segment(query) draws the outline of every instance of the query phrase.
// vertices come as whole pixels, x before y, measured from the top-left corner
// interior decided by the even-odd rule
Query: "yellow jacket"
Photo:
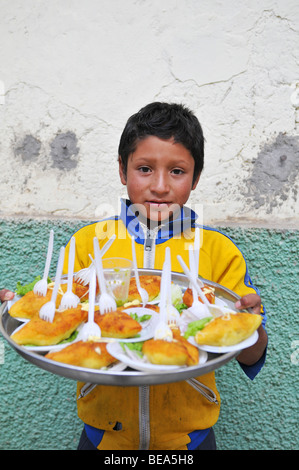
[[[220,397],[216,387],[214,371],[199,377],[199,381],[215,391],[219,404],[211,403],[186,382],[150,386],[130,387],[98,386],[84,397],[78,400],[78,416],[87,425],[102,430],[99,449],[112,450],[124,449],[129,450],[145,449],[156,450],[174,450],[192,448],[192,438],[197,430],[204,430],[213,426],[217,421],[220,409]],[[129,204],[124,202],[120,217],[112,218],[85,226],[74,234],[76,242],[75,272],[90,264],[89,254],[93,255],[93,238],[97,235],[101,247],[114,233],[118,236],[104,257],[120,256],[132,259],[130,234],[134,234],[136,241],[136,254],[138,267],[162,269],[166,247],[170,246],[172,257],[172,271],[181,272],[181,267],[177,259],[177,254],[181,255],[188,266],[188,245],[194,241],[195,214],[186,208],[182,209],[181,217],[171,227],[163,228],[158,232],[146,233],[147,229],[129,213]],[[229,238],[218,231],[203,226],[200,231],[201,235],[201,246],[199,260],[199,275],[203,278],[211,280],[232,290],[240,296],[255,291],[248,276],[246,264],[241,252]],[[244,369],[252,379],[262,366],[262,362],[252,371]],[[84,384],[78,383],[78,395]],[[183,234],[181,230],[181,220],[185,223]],[[65,271],[67,271],[67,255],[65,261]]]

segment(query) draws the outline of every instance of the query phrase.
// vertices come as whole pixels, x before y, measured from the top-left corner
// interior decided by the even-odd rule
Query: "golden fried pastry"
[[[39,316],[39,312],[41,307],[46,303],[51,300],[51,297],[54,283],[49,285],[46,296],[41,296],[34,293],[33,290],[27,293],[13,304],[10,309],[9,313],[12,317],[16,318],[31,319]],[[78,283],[73,283],[72,289],[73,293],[79,297],[80,301],[88,300],[88,296],[89,286],[84,286]],[[56,308],[59,308],[62,296],[66,292],[67,288],[67,284],[60,284],[56,300]]]
[[[55,345],[68,338],[78,327],[82,323],[87,320],[88,313],[82,310],[80,306],[78,307],[61,311],[57,310],[52,323],[41,319],[38,317],[32,319],[16,332],[11,337],[16,343],[21,345],[44,346]]]
[[[160,313],[160,306],[155,304],[147,304],[146,303],[145,308],[148,309],[152,310],[158,313]]]
[[[197,365],[199,360],[199,350],[179,335],[174,335],[174,339],[172,341],[168,341],[161,339],[151,339],[144,342],[142,349],[143,353],[151,363],[162,365],[171,365],[188,366]]]
[[[145,289],[148,293],[149,297],[149,301],[151,301],[159,295],[160,289],[160,285],[161,277],[154,275],[139,275],[140,283],[141,287]],[[135,278],[133,276],[130,281],[129,291],[128,298],[128,303],[136,299],[141,300],[137,287]]]
[[[89,299],[89,286],[88,284],[84,286],[84,285],[79,283],[73,282],[72,290],[74,293],[74,294],[78,296],[81,302]],[[98,282],[96,282],[96,295],[100,292]],[[67,288],[67,284],[64,284],[63,290],[66,291]]]
[[[75,283],[75,281],[72,286],[72,292],[79,297],[79,298],[81,302],[89,299],[89,285],[87,285],[85,286],[79,283]],[[65,292],[67,288],[67,284],[65,284],[65,290]]]
[[[100,314],[97,310],[95,313],[95,322],[100,326],[102,337],[124,338],[133,338],[140,332],[142,328],[139,322],[138,322],[120,308],[115,311],[104,314]]]
[[[215,290],[212,286],[204,285],[204,289],[203,287],[202,290],[209,302],[213,304],[215,303]],[[193,302],[193,296],[191,288],[187,288],[183,296],[183,303],[188,306],[186,307],[191,307]],[[202,301],[200,297],[199,296],[198,299],[201,303]]]
[[[243,312],[236,313],[225,314],[212,320],[201,330],[196,333],[195,340],[198,344],[214,346],[229,346],[237,344],[246,339],[249,338],[260,325],[262,321],[262,317],[260,315]]]
[[[52,289],[48,288],[46,296],[40,296],[31,291],[27,293],[13,304],[10,309],[9,313],[12,317],[19,318],[30,319],[38,317],[40,309],[44,304],[51,300],[52,293]],[[59,305],[63,294],[60,290],[57,295],[56,304],[57,309]]]
[[[102,342],[86,341],[77,341],[65,347],[59,351],[50,352],[44,356],[47,358],[59,362],[69,364],[80,367],[96,369],[108,366],[118,361],[114,357],[109,354],[106,348],[106,344]]]
[[[182,336],[179,328],[177,327],[172,329],[173,334],[173,338],[178,341],[181,342],[188,351],[189,357],[189,364],[187,365],[197,365],[199,360],[199,353],[198,348],[191,344],[187,339]]]

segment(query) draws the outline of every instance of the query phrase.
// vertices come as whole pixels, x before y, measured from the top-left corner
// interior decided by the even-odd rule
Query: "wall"
[[[150,101],[165,100],[184,102],[195,112],[202,124],[206,140],[206,163],[199,189],[190,200],[204,204],[206,223],[231,220],[249,220],[253,223],[297,224],[295,215],[298,210],[298,136],[296,128],[299,101],[298,88],[297,50],[298,4],[295,0],[264,0],[230,1],[125,0],[104,0],[28,1],[15,0],[8,2],[1,0],[0,54],[2,95],[0,109],[1,161],[5,161],[0,178],[1,215],[24,214],[31,216],[93,218],[101,215],[117,205],[118,195],[125,192],[117,176],[117,151],[120,134],[128,117]]]
[[[195,112],[202,124],[206,141],[206,161],[200,184],[189,200],[191,206],[201,206],[204,223],[219,227],[232,236],[246,255],[253,281],[261,290],[268,312],[269,349],[267,363],[257,378],[251,383],[233,362],[216,372],[223,405],[216,431],[218,446],[222,449],[298,449],[296,413],[298,397],[295,386],[298,375],[297,355],[298,271],[298,193],[299,171],[297,123],[299,103],[297,57],[299,7],[295,0],[234,1],[177,0],[132,0],[40,1],[0,0],[0,163],[0,258],[1,264],[0,285],[13,289],[17,280],[26,281],[42,270],[49,228],[55,226],[55,254],[77,226],[117,211],[119,197],[126,193],[117,176],[117,150],[120,134],[128,117],[149,101],[162,100],[183,102]],[[0,337],[0,449],[75,449],[82,425],[76,416],[73,382],[47,373],[26,363]]]

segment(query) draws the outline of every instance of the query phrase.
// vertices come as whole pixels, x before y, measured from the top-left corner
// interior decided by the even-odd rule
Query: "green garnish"
[[[135,352],[141,357],[143,356],[142,349],[142,345],[143,347],[144,342],[140,341],[142,342],[138,342],[134,343],[134,342],[129,343],[131,342],[126,343],[122,342],[119,343],[122,347],[125,352],[125,346],[129,349]]]
[[[174,305],[176,309],[177,309],[180,314],[181,314],[182,311],[186,309],[187,309],[187,305],[183,303],[178,303]]]
[[[212,320],[212,317],[207,317],[200,320],[197,320],[189,323],[186,331],[184,334],[184,338],[188,339],[191,336],[195,336],[195,335],[198,331],[203,329],[206,324]]]
[[[152,315],[148,314],[145,314],[140,316],[139,317],[137,313],[132,313],[132,312],[128,314],[132,317],[132,318],[140,323],[141,322],[147,321],[147,320],[151,319]]]
[[[33,281],[29,283],[22,286],[20,282],[18,280],[16,287],[16,294],[20,296],[24,296],[27,293],[33,290],[34,287],[36,283],[40,280],[41,280],[41,276],[37,276]],[[50,278],[49,277],[47,281],[48,283],[53,281]]]
[[[30,291],[33,290],[35,284],[40,280],[41,280],[41,276],[37,276],[33,281],[23,286],[22,286],[20,282],[17,282],[16,289],[16,294],[22,296],[23,296]]]
[[[78,330],[76,330],[70,335],[71,336],[65,339],[58,343],[61,344],[62,344],[74,341],[76,338],[78,334]]]

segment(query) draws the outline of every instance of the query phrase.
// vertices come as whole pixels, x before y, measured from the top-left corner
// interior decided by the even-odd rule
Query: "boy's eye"
[[[143,167],[139,167],[139,171],[143,173],[147,173],[150,172],[150,168],[146,166],[141,166]]]
[[[172,172],[177,175],[182,174],[185,172],[181,169],[176,168],[178,169],[173,169]]]

